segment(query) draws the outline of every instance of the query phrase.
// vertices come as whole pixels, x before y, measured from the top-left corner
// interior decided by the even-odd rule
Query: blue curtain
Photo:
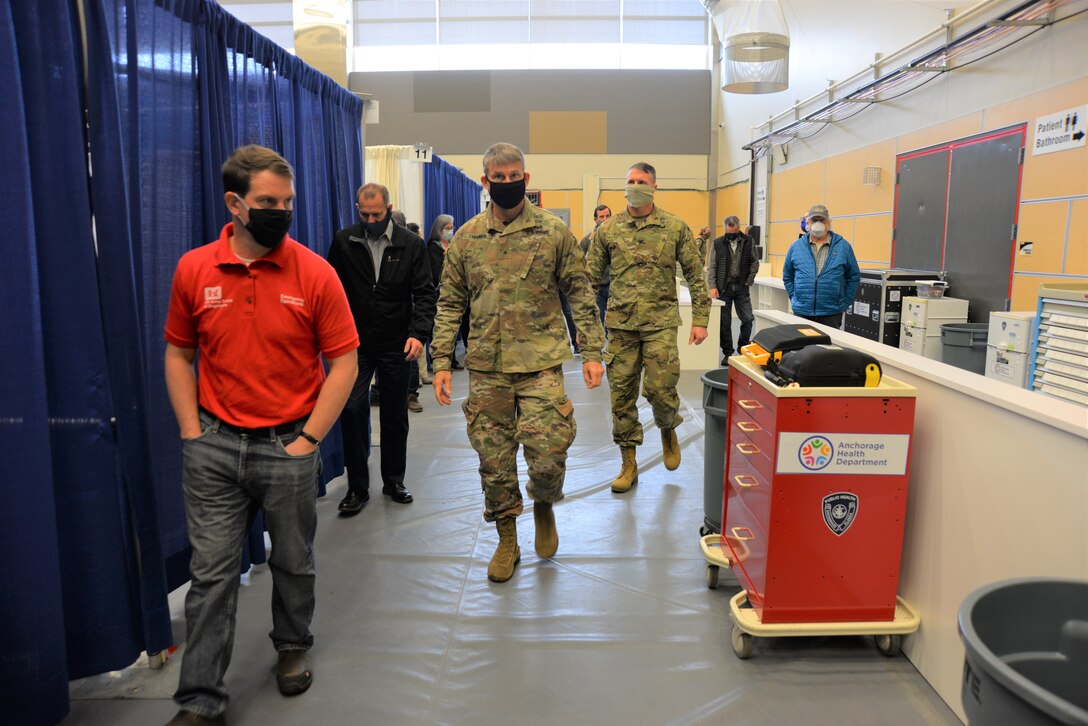
[[[361,101],[244,25],[209,0],[102,0],[86,4],[86,47],[81,46],[75,0],[39,0],[35,3],[0,3],[0,163],[12,182],[0,201],[10,233],[0,277],[2,372],[0,379],[0,433],[10,446],[0,470],[0,691],[7,723],[57,723],[68,711],[66,680],[127,666],[144,650],[159,651],[172,644],[166,594],[187,579],[188,549],[180,487],[180,446],[163,379],[163,327],[174,268],[183,252],[216,238],[227,219],[218,167],[236,146],[255,142],[277,149],[296,167],[299,204],[293,236],[323,254],[335,230],[351,222],[352,194],[362,180]],[[337,435],[323,445],[325,481],[343,472]],[[263,539],[254,533],[253,561],[264,560]]]
[[[0,436],[5,443],[5,455],[0,458],[0,562],[0,699],[12,723],[55,723],[67,713],[67,669],[59,551],[53,487],[52,452],[50,436],[36,242],[37,234],[28,136],[33,125],[26,116],[20,54],[11,3],[0,3],[0,116],[0,164],[9,186],[0,197],[0,207],[7,229],[3,263],[0,267],[0,301],[6,314],[0,316],[0,345],[7,354],[0,358]],[[54,67],[60,70],[65,60],[58,52]]]
[[[436,218],[439,214],[448,214],[454,217],[455,227],[459,227],[481,211],[480,197],[483,187],[457,168],[435,155],[431,163],[423,165],[424,206],[424,218],[427,226],[421,227],[425,235]]]

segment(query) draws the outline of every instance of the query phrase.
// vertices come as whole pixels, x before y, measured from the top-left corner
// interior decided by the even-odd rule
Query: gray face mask
[[[628,184],[625,189],[625,195],[628,205],[634,208],[642,207],[653,202],[655,190],[655,188],[646,184]]]
[[[454,233],[454,229],[448,229],[441,232],[441,239],[445,241],[449,241],[453,239]]]

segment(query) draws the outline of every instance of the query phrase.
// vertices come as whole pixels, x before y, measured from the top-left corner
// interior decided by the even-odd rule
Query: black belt
[[[310,417],[308,416],[286,423],[270,426],[251,428],[237,426],[224,421],[203,407],[199,407],[199,411],[209,416],[218,421],[220,428],[242,435],[259,437],[268,436],[271,430],[276,436],[282,436],[294,432],[295,428],[304,423]]]

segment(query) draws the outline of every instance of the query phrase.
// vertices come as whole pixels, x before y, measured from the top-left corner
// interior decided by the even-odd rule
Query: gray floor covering
[[[335,509],[346,485],[340,478],[319,503],[317,606],[312,654],[315,682],[309,693],[288,700],[277,693],[273,671],[274,655],[269,639],[271,577],[265,566],[254,569],[240,595],[237,636],[227,682],[232,698],[226,717],[232,726],[267,724],[719,724],[735,719],[750,724],[959,724],[958,720],[904,656],[885,658],[863,637],[757,639],[752,659],[737,660],[730,644],[729,597],[740,589],[731,573],[723,571],[720,588],[709,591],[698,543],[703,516],[703,417],[699,374],[685,371],[679,384],[685,421],[679,430],[684,462],[672,473],[662,466],[660,440],[645,399],[639,405],[647,442],[639,450],[640,482],[629,495],[613,495],[608,484],[618,470],[618,452],[611,441],[607,384],[587,392],[575,361],[566,365],[566,381],[579,429],[568,466],[565,500],[555,507],[561,547],[554,559],[541,561],[533,550],[530,511],[518,521],[522,560],[512,581],[497,585],[486,580],[486,566],[498,539],[493,526],[483,522],[476,455],[469,446],[459,405],[467,391],[467,373],[454,372],[454,406],[439,408],[428,388],[423,390],[424,413],[412,414],[407,482],[416,503],[398,506],[378,494],[358,517],[342,520]],[[175,627],[181,649],[161,670],[141,666],[72,683],[72,711],[63,724],[161,724],[171,718],[184,632],[183,618],[175,607]]]

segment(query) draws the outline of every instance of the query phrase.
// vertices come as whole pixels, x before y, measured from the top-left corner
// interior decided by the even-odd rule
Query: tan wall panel
[[[552,153],[569,154],[603,154],[608,152],[608,113],[603,111],[529,111],[529,153],[538,154]]]
[[[1031,155],[1032,131],[1029,124],[1025,140],[1025,160],[1021,188],[1021,200],[1041,199],[1088,194],[1088,146],[1036,156]]]
[[[968,115],[955,119],[908,134],[899,137],[897,144],[897,153],[902,153],[974,135],[980,133],[980,116],[976,112]]]
[[[825,203],[833,217],[861,214],[867,214],[891,211],[894,205],[896,145],[894,139],[828,158],[827,161],[827,190]],[[865,167],[879,167],[881,171],[881,183],[876,186],[863,185],[863,171]]]
[[[716,213],[717,218],[714,222],[714,235],[719,236],[725,232],[721,221],[727,216],[734,215],[740,218],[742,229],[750,224],[749,210],[750,200],[750,186],[747,182],[716,190]]]
[[[1088,199],[1078,199],[1071,201],[1072,205],[1069,224],[1064,272],[1070,274],[1088,276]]]
[[[658,190],[655,196],[655,203],[662,208],[681,217],[688,225],[694,233],[701,227],[709,222],[708,217],[709,193],[693,191],[678,191]]]
[[[785,256],[784,254],[778,254],[774,255],[767,256],[767,261],[771,266],[769,276],[781,278],[783,265]]]
[[[1032,251],[1030,255],[1015,254],[1015,272],[1038,272],[1060,274],[1065,251],[1067,222],[1070,202],[1063,200],[1054,202],[1020,205],[1018,239],[1020,244],[1032,241]]]
[[[845,218],[840,218],[832,217],[832,230],[836,233],[842,236],[852,244],[857,237],[856,219],[851,217]]]
[[[855,236],[848,239],[852,244],[860,265],[864,261],[870,261],[884,267],[890,266],[891,248],[892,214],[861,217],[855,218]]]
[[[1023,311],[1028,310],[1033,311],[1037,309],[1039,287],[1044,284],[1051,283],[1068,283],[1072,281],[1067,277],[1043,277],[1031,275],[1014,275],[1013,282],[1013,288],[1010,305],[1011,310]]]
[[[769,219],[773,221],[798,220],[813,204],[822,203],[826,199],[825,178],[826,159],[794,168],[771,174],[771,194]]]
[[[583,195],[581,191],[541,191],[541,206],[546,209],[557,209],[568,208],[570,213],[570,228],[573,234],[580,239],[583,234],[584,221],[582,209],[582,199]]]
[[[1036,117],[1056,112],[1064,109],[1083,104],[1088,96],[1088,77],[1086,77],[1042,92],[1024,97],[1011,102],[986,109],[983,114],[983,130],[992,130],[1006,127],[1025,122],[1030,122]]]
[[[771,222],[769,231],[767,229],[769,240],[765,243],[767,246],[768,255],[775,255],[784,256],[793,242],[800,236],[799,218],[797,222]]]

